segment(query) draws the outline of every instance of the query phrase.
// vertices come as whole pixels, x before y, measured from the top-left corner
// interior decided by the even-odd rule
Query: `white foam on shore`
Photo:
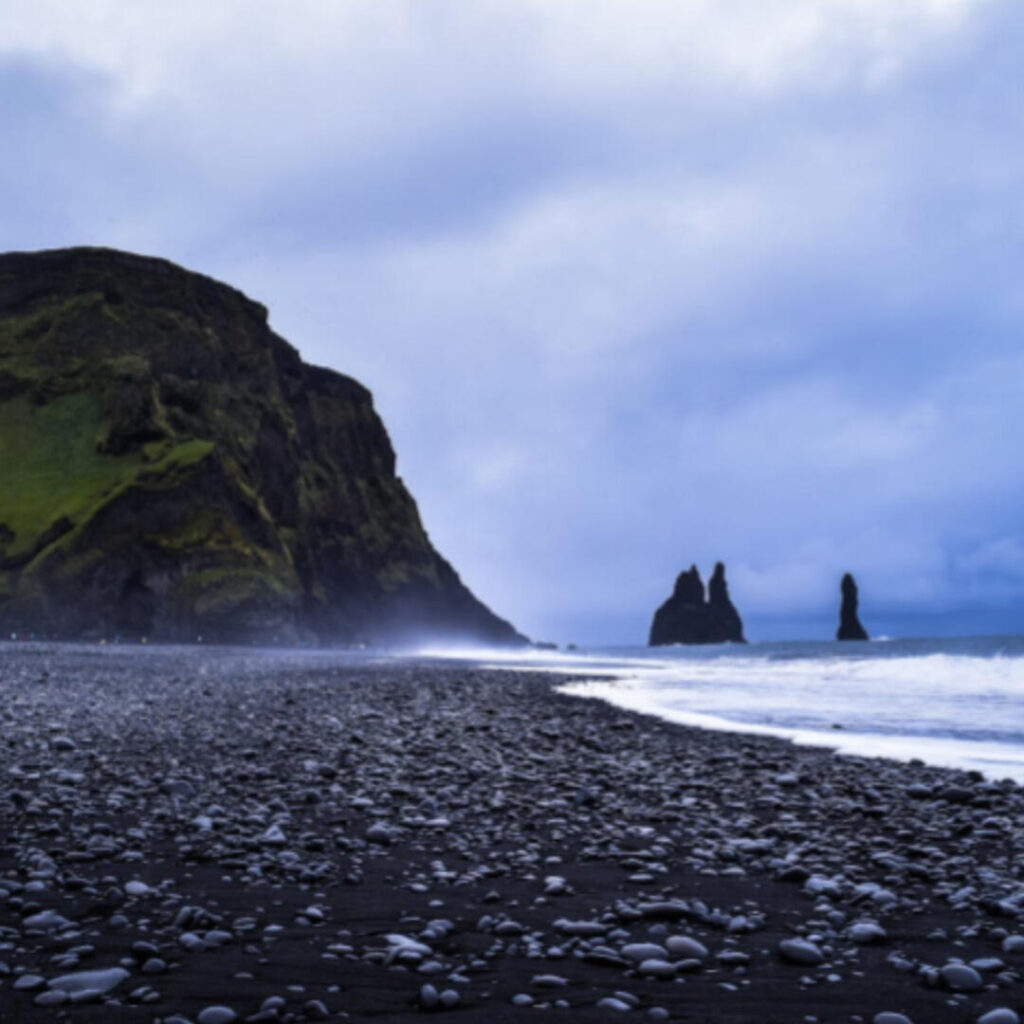
[[[906,762],[915,758],[932,765],[978,771],[990,778],[999,779],[1010,778],[1024,784],[1024,749],[1014,744],[967,740],[945,737],[931,737],[793,728],[730,720],[714,714],[675,709],[660,703],[638,679],[620,679],[615,681],[591,680],[569,683],[557,688],[560,692],[576,696],[601,699],[617,707],[693,727],[744,734],[772,736],[789,740],[799,745],[829,748],[840,754],[870,757],[881,757]]]
[[[443,657],[467,659],[487,667],[585,677],[559,687],[562,693],[605,700],[622,708],[695,727],[785,738],[799,744],[827,747],[841,754],[908,760],[916,758],[937,766],[976,770],[991,778],[1024,780],[1024,657],[993,653],[982,656],[936,651],[899,653],[887,642],[884,656],[873,647],[808,651],[807,655],[778,657],[771,651],[725,649],[707,654],[681,649],[634,650],[606,654],[533,650],[431,652]]]

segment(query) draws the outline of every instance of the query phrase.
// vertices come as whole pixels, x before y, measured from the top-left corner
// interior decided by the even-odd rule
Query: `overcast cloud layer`
[[[1024,6],[1016,0],[438,0],[321,2],[0,0],[0,249],[101,244],[161,255],[234,284],[270,307],[272,324],[309,359],[354,375],[373,390],[430,535],[478,595],[533,636],[579,642],[639,642],[679,568],[723,559],[752,638],[829,635],[842,571],[858,576],[867,628],[888,633],[1020,631],[1024,622],[1024,482],[1020,418],[1024,395],[1024,103]]]

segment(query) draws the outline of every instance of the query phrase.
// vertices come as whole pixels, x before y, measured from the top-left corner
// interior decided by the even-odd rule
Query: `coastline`
[[[431,1008],[467,1021],[533,1020],[543,1005],[558,1019],[606,1020],[617,1002],[634,1016],[708,1023],[870,1021],[878,1012],[902,1012],[917,1024],[971,1022],[988,1009],[1024,1005],[1022,933],[1021,787],[956,770],[843,755],[770,737],[692,728],[557,691],[570,677],[449,663],[188,649],[120,650],[114,658],[92,648],[41,645],[0,649],[4,719],[0,922],[9,974],[0,974],[0,1018],[13,1021],[198,1021],[203,1010],[223,1004],[245,1020],[273,997],[261,1020],[306,1020],[369,1016],[398,1021]],[[57,976],[118,968],[129,973],[109,991],[49,1008],[35,1002]]]

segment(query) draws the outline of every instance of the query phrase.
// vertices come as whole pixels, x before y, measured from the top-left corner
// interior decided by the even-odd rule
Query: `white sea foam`
[[[561,687],[562,692],[609,701],[617,706],[698,727],[782,736],[798,743],[829,747],[846,754],[922,760],[939,765],[976,769],[991,777],[1024,780],[1024,640],[1019,638],[892,642],[858,645],[814,644],[756,645],[746,648],[625,650],[576,653],[545,651],[474,652],[474,660],[501,667],[587,677]]]

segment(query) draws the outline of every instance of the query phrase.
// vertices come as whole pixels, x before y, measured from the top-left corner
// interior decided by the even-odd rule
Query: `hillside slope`
[[[303,363],[296,350],[269,329],[266,309],[226,285],[158,259],[99,249],[0,254],[0,630],[71,637],[118,634],[129,637],[287,642],[458,638],[490,643],[523,642],[513,628],[478,602],[429,542],[413,500],[395,473],[395,454],[367,390],[349,377]]]

